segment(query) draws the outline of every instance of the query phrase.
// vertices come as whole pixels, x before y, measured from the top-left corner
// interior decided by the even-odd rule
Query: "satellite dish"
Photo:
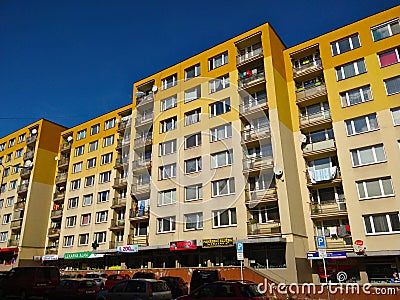
[[[59,159],[58,155],[57,157],[56,155],[54,158],[55,161],[58,161]]]
[[[154,93],[158,91],[158,88],[155,84],[152,88],[153,93]]]
[[[24,165],[25,168],[31,168],[33,166],[33,162],[31,160],[27,160]]]
[[[302,143],[306,143],[307,139],[306,135],[302,134],[300,134],[299,137],[299,141]]]
[[[68,142],[71,142],[73,138],[72,136],[68,136],[67,139]]]
[[[37,134],[37,129],[36,128],[31,131],[31,132],[33,135]]]
[[[136,97],[141,97],[145,95],[145,93],[141,91],[137,91],[139,92],[136,92],[135,96],[136,94]]]
[[[279,166],[275,166],[273,169],[274,174],[278,177],[281,177],[283,174],[283,168]]]

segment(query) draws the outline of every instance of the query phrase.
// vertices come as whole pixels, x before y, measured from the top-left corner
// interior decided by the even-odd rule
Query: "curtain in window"
[[[388,95],[395,94],[400,92],[400,77],[394,77],[396,78],[392,78],[385,81],[386,88],[387,92]]]
[[[398,61],[395,49],[387,52],[379,54],[379,59],[381,67],[384,67],[393,64],[397,63]]]
[[[386,216],[387,215],[376,215],[378,216],[373,216],[373,220],[375,231],[376,232],[388,232],[389,230],[387,221]]]

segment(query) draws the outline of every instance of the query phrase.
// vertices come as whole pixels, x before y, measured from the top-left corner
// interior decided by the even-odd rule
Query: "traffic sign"
[[[318,249],[318,255],[319,257],[324,259],[325,258],[327,257],[327,253],[326,249]]]
[[[326,243],[325,236],[317,236],[316,239],[317,248],[319,249],[324,248],[326,248]]]
[[[236,249],[237,253],[242,252],[243,254],[243,248],[244,250],[243,243],[244,242],[236,242]]]
[[[326,255],[325,260],[340,259],[346,259],[347,257],[346,252],[342,251],[334,251],[332,252],[326,252]],[[320,251],[322,252],[322,251],[326,249],[319,249],[318,252],[308,252],[307,255],[307,259],[312,260],[318,259],[322,259]]]
[[[242,252],[237,252],[237,260],[242,261],[244,260],[244,253]]]

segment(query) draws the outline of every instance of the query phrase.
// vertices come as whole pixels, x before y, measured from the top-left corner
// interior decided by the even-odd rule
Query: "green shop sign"
[[[85,251],[87,252],[82,252],[66,253],[64,255],[64,259],[80,259],[89,258],[89,256],[93,253],[89,251]]]

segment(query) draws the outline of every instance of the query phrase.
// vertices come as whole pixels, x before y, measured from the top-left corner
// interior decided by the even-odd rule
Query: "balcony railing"
[[[262,127],[246,129],[242,131],[242,141],[246,143],[249,142],[256,140],[260,140],[261,139],[270,137],[271,135],[270,127],[268,126],[264,126]]]
[[[63,211],[62,209],[57,209],[59,210],[52,210],[51,213],[51,218],[58,218],[62,217]]]
[[[49,228],[48,231],[48,236],[51,237],[59,236],[61,231],[61,229],[59,228]]]
[[[296,101],[297,103],[311,99],[321,96],[326,95],[327,91],[326,92],[326,87],[325,83],[321,83],[320,85],[310,87],[305,89],[303,88],[298,89],[296,92]]]
[[[30,160],[32,159],[34,155],[34,151],[32,150],[33,151],[26,152],[23,157],[24,160]]]
[[[310,205],[311,216],[314,217],[321,217],[347,213],[346,203],[344,199],[343,198],[338,201],[335,199],[333,199],[325,201],[319,203],[311,202]]]
[[[321,111],[316,113],[304,115],[300,115],[299,120],[300,118],[300,126],[301,128],[305,128],[311,126],[313,126],[326,123],[331,121],[331,119],[330,110],[324,110],[326,111]]]
[[[60,147],[60,151],[63,152],[67,151],[71,149],[72,143],[68,142],[63,142]]]
[[[239,109],[241,115],[245,115],[248,114],[268,108],[267,102],[267,98],[265,97],[258,99],[252,99],[253,101],[245,103],[240,104]]]
[[[322,69],[322,64],[320,59],[315,59],[314,61],[304,62],[303,63],[303,64],[297,67],[293,67],[293,74],[294,78],[296,78],[306,74],[310,74],[316,71],[318,71]]]
[[[120,123],[119,123],[118,127],[118,131],[122,131],[126,130],[126,129],[131,127],[131,122],[130,120],[128,121],[124,121]]]
[[[150,132],[145,136],[139,137],[134,139],[134,147],[137,148],[152,144],[153,135],[152,132]]]
[[[259,48],[242,55],[238,55],[236,58],[236,61],[237,65],[241,65],[247,62],[248,62],[252,61],[261,57],[263,57],[263,52],[261,47]]]
[[[264,71],[261,71],[261,72],[254,74],[248,77],[239,79],[238,82],[238,86],[241,88],[247,88],[255,85],[264,81],[265,81],[265,75]]]
[[[131,220],[136,219],[147,219],[149,216],[150,209],[151,208],[147,207],[143,209],[131,209],[130,212],[130,218]]]
[[[131,189],[133,195],[135,196],[145,194],[150,192],[150,181],[149,183],[141,184],[132,184]]]
[[[113,219],[112,218],[111,223],[110,229],[119,229],[124,228],[125,224],[125,220],[121,220]]]
[[[13,239],[9,239],[11,240],[8,240],[7,245],[7,247],[18,247],[19,245],[20,240]]]
[[[130,145],[130,139],[121,139],[119,140],[118,140],[117,144],[116,149],[121,149],[119,148],[125,147]]]
[[[26,201],[19,201],[15,203],[14,204],[14,210],[24,210],[26,205]]]
[[[47,254],[45,255],[54,255],[58,254],[58,245],[56,246],[50,246],[46,247],[45,253]]]
[[[113,188],[124,186],[128,185],[127,184],[127,177],[123,177],[125,178],[115,178],[114,181]]]
[[[65,157],[61,158],[58,162],[58,167],[61,167],[68,166],[70,160],[69,157]]]
[[[252,224],[248,221],[247,228],[248,237],[251,238],[265,237],[272,236],[280,236],[281,234],[281,224],[279,220],[275,220],[275,221],[268,223],[255,223]]]
[[[37,138],[37,134],[33,135],[32,135],[27,138],[26,143],[27,145],[35,142]]]
[[[115,249],[119,246],[123,246],[125,245],[123,241],[110,241],[109,244],[109,249]]]
[[[17,191],[19,193],[24,193],[28,191],[29,185],[28,183],[24,183],[24,184],[19,185]]]
[[[23,226],[22,225],[23,219],[18,219],[16,220],[12,220],[11,223],[10,227],[13,229],[19,228]]]
[[[273,157],[271,156],[259,156],[255,157],[245,158],[243,160],[243,171],[246,172],[254,171],[259,170],[266,168],[272,168],[273,166]]]
[[[113,199],[113,200],[111,208],[122,207],[126,206],[127,200],[127,198],[125,197],[121,198],[123,197],[116,197],[114,198]]]
[[[153,113],[149,113],[149,114],[142,115],[137,117],[135,120],[135,126],[139,126],[144,125],[147,123],[152,123],[153,117]]]
[[[63,182],[67,180],[67,175],[69,174],[65,173],[63,173],[58,175],[57,174],[55,182],[58,183],[59,183]]]
[[[303,151],[303,155],[305,156],[309,156],[311,155],[324,153],[336,150],[335,141],[334,139],[328,139],[326,140],[308,144],[304,146]]]
[[[338,167],[334,166],[333,167],[323,168],[325,169],[314,170],[309,168],[307,172],[307,183],[308,185],[312,185],[321,183],[334,182],[338,180],[340,181],[341,179],[341,175],[340,170]]]
[[[348,250],[353,249],[353,244],[351,235],[350,235],[342,237],[336,236],[335,237],[325,236],[326,245],[326,249],[333,250]],[[315,235],[314,241],[316,241],[316,237]]]
[[[150,168],[151,166],[151,158],[147,158],[149,159],[141,159],[133,161],[132,165],[132,169],[133,171],[138,170],[145,168]]]
[[[53,201],[57,201],[62,200],[65,198],[65,192],[61,192],[57,191],[53,194]]]
[[[269,202],[270,201],[277,201],[278,199],[277,190],[276,188],[272,188],[260,190],[250,190],[247,186],[246,191],[246,200],[245,200],[247,205],[255,205],[259,203]]]
[[[129,157],[118,157],[116,160],[116,164],[115,162],[114,168],[118,168],[121,167],[129,162]]]
[[[137,102],[136,107],[142,106],[149,103],[153,102],[154,100],[153,94],[150,94],[139,98],[137,98]]]
[[[129,235],[128,238],[128,243],[132,245],[133,244],[137,244],[141,246],[147,246],[148,244],[148,235],[141,235],[137,236],[133,235]]]
[[[29,177],[32,172],[32,169],[28,168],[23,168],[22,170],[21,168],[20,175],[23,178]]]

